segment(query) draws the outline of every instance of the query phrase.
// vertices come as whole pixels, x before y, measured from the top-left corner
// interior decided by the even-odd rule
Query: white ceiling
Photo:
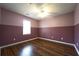
[[[71,12],[75,10],[75,8],[76,4],[72,3],[48,3],[50,4],[44,3],[45,4],[41,3],[0,3],[0,6],[7,9],[12,11],[15,12],[20,13],[21,14],[32,18],[39,19],[46,17],[50,15],[54,16],[63,14]]]

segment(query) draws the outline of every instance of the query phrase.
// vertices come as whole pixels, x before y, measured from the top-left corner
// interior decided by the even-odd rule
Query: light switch
[[[15,38],[12,40],[17,40]]]

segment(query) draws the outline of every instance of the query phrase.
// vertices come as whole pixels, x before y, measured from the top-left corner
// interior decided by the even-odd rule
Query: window
[[[23,35],[28,34],[32,33],[31,32],[31,22],[25,19],[23,21]]]

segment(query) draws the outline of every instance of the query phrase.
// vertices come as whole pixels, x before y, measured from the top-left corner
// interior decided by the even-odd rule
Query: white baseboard
[[[45,38],[37,37],[40,39],[47,40],[48,41],[60,43],[72,46],[74,47],[78,55],[79,55],[79,51],[76,46],[75,44],[63,42],[55,40],[53,40]]]
[[[19,42],[14,43],[6,45],[0,47],[0,49],[3,48],[11,46],[22,43],[26,42],[37,39],[39,37],[35,37],[37,38],[34,38],[26,40]]]
[[[54,42],[60,43],[73,46],[78,54],[79,56],[79,52],[75,44],[63,42],[55,40],[53,40],[49,39],[40,37],[35,37],[37,38],[34,38],[26,40],[19,42],[18,42],[11,44],[5,45],[0,47],[0,57],[1,55],[1,49],[7,47],[11,46],[22,43],[26,42],[37,39],[41,39],[49,41]]]
[[[74,46],[74,44],[70,43],[63,42],[55,40],[53,40],[45,38],[37,37],[40,39],[47,40],[48,41],[60,43],[68,45]]]
[[[76,46],[75,44],[74,47],[78,55],[79,55],[79,51]]]
[[[35,37],[37,38],[34,38],[26,40],[19,42],[18,42],[11,44],[5,45],[0,47],[0,49],[6,47],[18,44],[22,43],[33,40],[37,39],[41,39],[53,42],[61,43],[64,44],[74,46],[75,44],[63,42],[55,40],[53,40],[45,38],[39,37]]]

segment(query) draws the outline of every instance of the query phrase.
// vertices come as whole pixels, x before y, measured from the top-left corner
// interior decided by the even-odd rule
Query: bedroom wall
[[[75,23],[74,21],[75,29],[74,28],[75,31],[75,41],[74,39],[75,43],[75,44],[79,51],[79,4],[77,4],[77,8],[76,6],[74,17],[75,15]]]
[[[56,16],[50,16],[46,18],[45,18],[42,20],[40,20],[39,25],[39,37],[41,37],[55,40],[62,41],[70,43],[74,43],[74,13],[72,12],[67,14]]]
[[[38,33],[38,27],[37,29],[38,25],[38,21],[36,20],[31,19],[33,18],[26,17],[24,16],[11,11],[1,8],[1,14],[0,12],[1,16],[1,22],[2,20],[0,27],[1,28],[0,33],[2,32],[0,40],[0,46],[1,46],[14,43],[16,42],[20,42],[21,41],[26,40],[37,37],[38,36],[37,31]],[[31,27],[31,34],[27,35],[23,35],[22,33],[23,33],[22,29],[23,31],[23,26],[22,28],[23,22],[22,24],[23,20],[23,19],[27,19],[27,20],[31,21],[32,26]],[[15,37],[16,40],[14,40]]]
[[[25,40],[32,38],[38,37],[39,36],[40,37],[47,38],[55,40],[62,41],[70,43],[74,43],[74,13],[72,12],[67,14],[51,17],[53,16],[50,16],[46,18],[43,18],[45,19],[38,21],[40,20],[33,20],[32,18],[26,17],[24,16],[11,11],[1,8],[1,14],[0,12],[1,16],[1,21],[2,21],[0,26],[1,30],[0,28],[0,33],[3,33],[1,34],[0,35],[1,39],[0,40],[0,46],[1,46],[17,42]],[[32,31],[30,35],[23,35],[22,32],[22,20],[25,19],[29,19],[27,20],[31,21],[32,24],[31,29]],[[16,38],[16,40],[13,39]]]
[[[1,7],[0,9],[0,25],[1,23]]]
[[[0,41],[2,37],[2,33],[1,24],[1,7],[0,10]]]

